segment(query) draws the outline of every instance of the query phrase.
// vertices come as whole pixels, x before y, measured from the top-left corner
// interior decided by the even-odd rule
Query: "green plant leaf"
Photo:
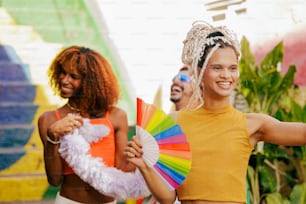
[[[268,169],[270,168],[263,166],[261,166],[257,169],[259,169],[259,175],[260,181],[262,188],[265,193],[270,193],[275,191],[276,187],[276,183],[275,178],[271,175],[273,175],[271,169]]]
[[[283,159],[287,160],[289,159],[289,155],[288,154],[284,149],[280,148],[279,149],[279,145],[272,144],[270,143],[266,143],[264,147],[264,152],[266,156],[266,158],[270,160],[271,162],[274,159]]]
[[[250,50],[250,46],[249,42],[245,36],[243,36],[240,43],[241,45],[241,50],[242,58],[247,59],[248,64],[255,64],[255,57]]]
[[[266,204],[291,204],[288,200],[284,199],[281,194],[277,193],[273,193],[266,195],[265,202],[266,200]]]
[[[284,50],[283,41],[281,41],[265,56],[261,63],[261,68],[264,69],[271,69],[269,68],[274,67],[276,68],[279,65],[277,64],[283,61],[283,54]]]
[[[291,194],[290,193],[290,198],[291,204],[305,204],[306,202],[306,184],[304,181],[304,183],[296,185],[294,187]]]

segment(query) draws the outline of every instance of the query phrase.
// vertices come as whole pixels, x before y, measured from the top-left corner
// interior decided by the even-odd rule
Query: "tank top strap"
[[[61,117],[58,110],[56,109],[54,112],[57,120],[60,120],[61,118]]]
[[[109,112],[108,110],[105,114],[105,118],[109,118]]]

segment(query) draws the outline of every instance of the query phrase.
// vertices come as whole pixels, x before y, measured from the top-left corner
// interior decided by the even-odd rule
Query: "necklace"
[[[81,112],[80,111],[80,109],[73,107],[68,103],[67,102],[68,107],[73,111]]]

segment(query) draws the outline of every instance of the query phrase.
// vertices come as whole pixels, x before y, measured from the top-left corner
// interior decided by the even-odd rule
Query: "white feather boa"
[[[78,176],[97,190],[103,194],[114,197],[118,200],[124,200],[128,198],[138,198],[150,195],[150,192],[146,184],[146,183],[138,169],[134,172],[124,172],[114,167],[107,167],[103,162],[101,158],[94,158],[89,154],[90,144],[92,142],[96,142],[109,133],[109,127],[102,125],[96,125],[90,124],[89,119],[83,119],[84,123],[82,127],[73,131],[74,132],[61,138],[61,142],[59,152],[65,160]]]

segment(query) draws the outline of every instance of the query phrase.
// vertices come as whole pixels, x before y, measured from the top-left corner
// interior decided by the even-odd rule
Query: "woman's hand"
[[[138,136],[134,136],[128,143],[124,150],[124,153],[129,161],[130,162],[134,164],[140,171],[146,182],[148,187],[150,190],[152,194],[157,200],[160,203],[174,203],[176,196],[176,192],[168,187],[163,180],[159,177],[151,166],[147,165],[143,158],[142,159],[143,153],[142,146],[140,140]]]
[[[143,154],[142,147],[141,143],[138,136],[133,136],[131,140],[131,141],[128,142],[127,145],[124,150],[124,154],[125,154],[128,160],[129,161],[135,165],[136,167],[141,168],[145,167],[146,166],[145,162],[142,157]]]
[[[47,134],[52,140],[57,141],[61,138],[60,137],[70,133],[75,129],[73,128],[78,128],[82,126],[83,124],[83,120],[81,116],[79,115],[72,114],[68,114],[67,116],[53,123],[47,130]]]

